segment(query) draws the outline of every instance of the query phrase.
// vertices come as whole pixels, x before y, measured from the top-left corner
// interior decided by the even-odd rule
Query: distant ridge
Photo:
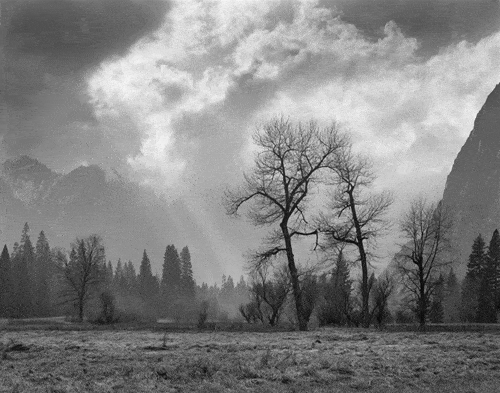
[[[28,222],[31,228],[32,242],[36,242],[39,231],[44,230],[52,247],[57,246],[67,248],[74,239],[96,233],[103,237],[106,248],[107,258],[115,262],[119,258],[126,261],[131,259],[138,267],[144,248],[148,251],[154,270],[160,272],[166,246],[171,243],[181,248],[188,244],[193,257],[193,267],[196,272],[203,274],[208,278],[218,270],[213,264],[217,263],[216,257],[203,233],[193,223],[191,215],[181,200],[170,205],[155,195],[153,191],[128,181],[116,175],[108,176],[103,169],[95,165],[79,167],[67,174],[58,174],[37,160],[27,156],[21,156],[7,161],[0,165],[0,246],[7,244],[11,252],[14,241],[19,242],[24,223]]]

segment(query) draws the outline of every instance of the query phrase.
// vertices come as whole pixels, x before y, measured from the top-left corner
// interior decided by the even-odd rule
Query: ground
[[[500,335],[494,332],[472,333],[462,332],[442,333],[390,332],[330,328],[306,332],[200,332],[168,333],[165,337],[161,331],[133,330],[86,330],[78,331],[30,329],[0,330],[0,340],[4,349],[0,354],[0,392],[243,392],[441,392],[496,392],[500,385]]]

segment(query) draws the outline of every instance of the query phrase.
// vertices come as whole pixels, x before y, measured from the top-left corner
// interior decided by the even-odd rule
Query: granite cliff
[[[490,94],[476,117],[473,129],[464,145],[455,159],[451,172],[448,176],[442,202],[451,209],[452,215],[454,221],[452,239],[456,271],[461,278],[465,275],[466,267],[473,240],[480,232],[488,243],[495,229],[500,229],[500,83]]]

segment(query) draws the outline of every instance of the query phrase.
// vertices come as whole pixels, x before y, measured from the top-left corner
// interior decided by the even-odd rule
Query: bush
[[[403,310],[400,309],[396,311],[396,313],[395,317],[396,323],[404,324],[413,323],[414,321],[414,317],[413,313]]]

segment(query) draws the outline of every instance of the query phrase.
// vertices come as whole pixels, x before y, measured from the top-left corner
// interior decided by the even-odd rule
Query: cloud
[[[0,97],[4,118],[0,126],[4,149],[7,155],[29,154],[40,159],[55,169],[62,171],[70,170],[82,160],[116,167],[124,144],[117,140],[107,143],[108,136],[102,134],[107,125],[101,121],[97,125],[94,109],[87,100],[85,79],[88,74],[105,59],[116,56],[123,56],[133,43],[157,28],[168,8],[168,1],[154,0],[146,2],[131,0],[118,1],[114,0],[8,0],[2,3],[2,24],[5,29],[5,39],[0,44],[4,62],[1,75],[3,88]],[[122,118],[123,128],[127,130],[127,122]]]
[[[348,9],[340,0],[335,9],[314,1],[206,1],[175,1],[162,26],[150,37],[144,38],[132,47],[126,55],[105,61],[87,80],[87,88],[98,124],[107,124],[104,135],[115,142],[123,135],[122,122],[125,118],[136,138],[136,146],[122,149],[133,177],[174,198],[194,195],[199,209],[214,210],[213,204],[220,199],[221,188],[241,180],[241,172],[249,166],[253,149],[249,137],[257,125],[277,114],[283,113],[297,120],[317,119],[325,125],[335,118],[351,131],[356,148],[373,156],[379,177],[377,187],[395,190],[397,199],[394,218],[412,195],[423,193],[438,198],[454,158],[472,128],[474,117],[488,94],[500,80],[500,33],[483,30],[467,36],[470,23],[462,35],[453,36],[440,46],[430,48],[427,36],[412,36],[409,26],[378,16],[369,31],[360,28],[360,14]],[[431,22],[421,19],[422,23],[435,23],[441,11],[435,8],[430,10]],[[227,226],[226,232],[235,227],[221,219],[218,224]],[[471,36],[470,41],[458,39]]]

